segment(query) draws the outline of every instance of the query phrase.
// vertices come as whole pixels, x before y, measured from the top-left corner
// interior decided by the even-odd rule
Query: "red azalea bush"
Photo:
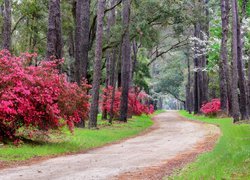
[[[76,84],[67,82],[65,75],[59,73],[57,67],[62,61],[57,60],[51,61],[43,61],[40,65],[36,66],[30,65],[33,59],[36,58],[37,54],[28,54],[30,53],[23,54],[19,57],[12,56],[8,51],[2,50],[0,53],[0,77],[1,75],[0,84],[0,140],[7,139],[13,140],[18,139],[15,134],[20,127],[27,127],[31,126],[43,131],[47,131],[50,129],[57,129],[67,124],[69,128],[72,132],[75,123],[79,122],[80,118],[87,119],[89,107],[87,91],[89,87],[84,81],[80,87]]]
[[[103,89],[102,100],[101,107],[102,111],[105,111],[106,110],[109,114],[111,111],[112,97],[113,87],[111,86],[108,87]],[[115,93],[114,98],[113,109],[114,117],[119,117],[120,105],[121,92],[120,90],[116,90]]]
[[[212,101],[207,103],[203,104],[201,108],[201,112],[205,114],[206,115],[213,116],[215,115],[220,111],[221,105],[220,99],[212,99]]]
[[[129,93],[128,102],[128,114],[131,115],[140,115],[144,113],[147,114],[152,114],[154,111],[154,109],[153,105],[148,105],[147,100],[148,102],[148,96],[146,93],[142,92],[138,92],[136,88],[132,88],[134,89],[130,89]],[[104,89],[103,92],[102,99],[103,101],[101,103],[102,111],[104,111],[106,110],[109,114],[111,110],[112,96],[113,87],[109,86],[109,87]],[[119,89],[115,91],[114,103],[113,108],[113,112],[115,117],[119,117],[120,106],[121,90]]]

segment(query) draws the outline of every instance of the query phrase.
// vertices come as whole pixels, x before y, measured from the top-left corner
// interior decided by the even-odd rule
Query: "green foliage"
[[[186,58],[182,52],[176,52],[174,55],[167,58],[162,62],[156,67],[156,73],[153,85],[155,93],[160,93],[169,94],[176,98],[180,100],[180,99],[184,100],[183,93],[180,92],[183,90],[184,74],[184,70],[186,67]]]
[[[141,48],[138,53],[137,55],[137,59],[138,61],[135,68],[135,72],[133,81],[134,81],[135,86],[137,86],[143,89],[147,92],[149,92],[149,88],[148,83],[150,76],[151,78],[149,68],[147,64],[149,63],[149,59],[147,57],[146,53],[146,49]]]
[[[215,147],[212,151],[199,156],[197,160],[193,163],[189,165],[182,170],[178,174],[174,175],[171,179],[249,179],[250,177],[250,128],[250,124],[233,124],[231,118],[226,118],[222,119],[216,118],[211,118],[200,116],[195,116],[191,115],[184,111],[181,111],[180,114],[190,119],[199,120],[203,122],[215,124],[219,126],[221,130],[221,136],[218,142]]]

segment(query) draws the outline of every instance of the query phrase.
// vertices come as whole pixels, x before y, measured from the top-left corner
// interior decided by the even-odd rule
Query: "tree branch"
[[[97,15],[96,13],[93,19],[89,33],[90,46],[89,49],[91,49],[93,45],[93,43],[95,39],[96,23]],[[116,4],[109,8],[104,10],[104,14],[105,14],[110,11],[112,10],[122,3],[122,0],[119,0]]]
[[[174,49],[176,49],[183,46],[187,45],[189,43],[181,44],[184,43],[186,41],[187,41],[188,38],[182,41],[180,41],[169,48],[168,50],[158,53],[157,54],[148,64],[149,67],[153,62],[155,62],[156,61],[158,57],[160,57],[165,54],[169,52]]]
[[[174,98],[183,103],[185,103],[185,100],[183,100],[170,91],[166,89],[163,90],[165,91],[169,94],[173,96]]]
[[[13,34],[16,29],[18,25],[25,17],[25,15],[24,15],[20,17],[15,24],[11,32],[11,36]]]

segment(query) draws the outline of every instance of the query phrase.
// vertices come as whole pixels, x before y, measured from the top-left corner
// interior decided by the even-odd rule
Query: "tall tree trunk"
[[[136,40],[135,38],[132,43],[133,53],[133,58],[132,69],[131,82],[133,80],[134,74],[136,70],[137,62],[137,54],[138,50]]]
[[[46,56],[48,60],[51,56],[53,56],[56,58],[61,59],[62,57],[62,41],[61,22],[60,1],[60,0],[49,0],[49,16],[48,23],[47,42],[47,52]]]
[[[238,61],[238,41],[237,36],[238,38],[237,25],[237,13],[236,0],[231,0],[232,4],[232,78],[231,88],[232,98],[232,115],[234,119],[234,122],[240,121],[239,120],[240,115],[239,110],[238,91],[238,69],[237,65]]]
[[[113,88],[112,91],[111,105],[109,117],[109,123],[112,123],[114,116],[114,104],[115,98],[116,84],[117,76],[116,78],[118,67],[118,62],[115,60],[117,59],[116,56],[116,51],[114,47],[112,51],[112,57],[113,55],[112,59],[111,68],[111,78],[110,83]]]
[[[220,59],[219,69],[220,83],[220,93],[221,107],[221,111],[222,109],[223,113],[228,114],[228,91],[227,86],[228,88],[227,81],[227,76],[229,75],[228,70],[228,52],[227,45],[228,35],[229,15],[229,11],[228,13],[229,7],[229,2],[226,0],[221,0],[221,9],[222,29],[222,33]]]
[[[248,82],[247,80],[246,82],[247,98],[247,104],[248,110],[247,108],[248,112],[248,118],[250,118],[250,74],[249,69],[250,71],[250,63],[248,58]],[[247,17],[247,12],[246,14],[247,8],[247,3],[250,1],[248,0],[242,0],[242,17],[240,19],[240,23],[242,23],[242,20]],[[243,68],[246,64],[247,64],[247,62],[246,62],[242,59]],[[244,41],[242,41],[242,47],[244,47]],[[242,34],[242,38],[243,37],[247,34],[243,33],[245,34]],[[246,50],[244,53],[247,54]]]
[[[201,73],[199,59],[197,51],[198,46],[196,41],[195,45],[194,60],[194,68],[196,69],[194,73],[194,114],[196,114],[200,113],[201,98],[200,93],[200,85]],[[200,30],[200,24],[198,23],[197,22],[194,26],[194,37],[199,38]]]
[[[99,98],[100,82],[101,76],[102,56],[102,51],[103,31],[103,24],[104,14],[105,4],[105,0],[98,0],[97,17],[97,24],[96,39],[95,56],[94,67],[94,71],[92,87],[92,99],[90,111],[90,117],[88,126],[89,128],[93,128],[97,127],[98,104]]]
[[[205,70],[207,66],[207,52],[205,52],[205,53],[201,58],[201,66],[203,70],[202,73],[202,83],[200,84],[201,86],[201,104],[208,102],[208,74],[206,70]],[[201,36],[200,34],[201,40],[205,40],[207,41],[209,37],[209,4],[208,6],[209,0],[204,0],[204,7],[205,5],[204,11],[205,19],[206,19],[202,26],[203,34],[201,31]],[[207,47],[203,47],[204,49]]]
[[[76,18],[75,39],[75,80],[79,85],[82,79],[83,78],[87,78],[88,55],[89,47],[89,39],[90,9],[90,0],[77,0],[76,5]]]
[[[9,0],[4,0],[4,14],[3,12],[4,17],[2,18],[4,18],[3,29],[3,46],[2,44],[3,49],[7,49],[10,50],[11,46],[11,1]]]
[[[130,18],[130,0],[124,0],[123,3],[123,27],[124,31],[122,41],[122,58],[121,77],[121,81],[122,93],[121,97],[120,114],[120,120],[126,122],[127,122],[128,104],[129,85],[130,83],[130,73],[131,59],[130,55],[131,51],[130,44],[130,34],[129,30]]]
[[[187,56],[187,60],[188,74],[187,90],[187,95],[186,93],[187,98],[186,102],[187,110],[189,113],[190,115],[192,112],[192,104],[191,97],[192,99],[191,94],[191,77],[190,64],[190,60],[189,56]],[[188,52],[187,54],[189,54]]]
[[[109,88],[107,87],[112,86],[114,89],[115,87],[113,85],[113,76],[112,76],[114,72],[115,64],[114,60],[115,61],[113,53],[114,53],[113,48],[112,49],[108,49],[106,52],[106,81],[105,79],[106,88]],[[107,22],[107,39],[110,39],[110,32],[111,28],[115,23],[115,9],[114,7],[111,11],[110,13],[109,11]],[[107,119],[107,114],[108,116],[107,110],[104,110],[102,113],[102,119]],[[110,4],[110,7],[113,7],[115,4],[117,0],[112,0]],[[104,103],[106,100],[107,99],[103,99]]]
[[[237,22],[237,38],[238,48],[237,46],[238,52],[237,65],[238,69],[239,81],[240,99],[239,104],[240,105],[241,119],[248,119],[247,104],[247,99],[246,82],[245,75],[243,65],[243,59],[242,61],[243,53],[242,48],[243,44],[242,39],[243,38],[241,32],[241,25],[239,17],[238,7],[238,3],[236,1],[235,5]]]

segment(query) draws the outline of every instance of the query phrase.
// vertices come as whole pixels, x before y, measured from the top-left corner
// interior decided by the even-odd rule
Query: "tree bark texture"
[[[4,20],[3,25],[3,42],[2,46],[4,50],[5,49],[10,50],[11,46],[11,1],[9,0],[4,0],[4,11],[3,13],[4,17],[3,22]]]
[[[97,17],[97,24],[96,39],[95,56],[94,67],[94,71],[92,87],[92,99],[90,111],[90,117],[88,126],[89,128],[93,128],[97,127],[97,123],[98,107],[100,84],[101,77],[102,55],[102,51],[103,31],[103,24],[104,14],[105,4],[105,0],[98,0]]]
[[[187,56],[187,60],[188,74],[187,90],[186,95],[187,96],[186,101],[187,110],[189,113],[190,115],[192,112],[192,102],[191,98],[192,100],[191,91],[191,77],[190,64],[190,60],[189,56]]]
[[[229,8],[229,4],[227,0],[221,0],[221,9],[222,29],[222,35],[221,44],[220,57],[219,68],[220,88],[220,94],[221,106],[221,110],[226,114],[228,114],[228,91],[227,76],[229,75],[228,70],[228,52],[227,45],[228,35],[229,15],[229,11],[228,13]]]
[[[75,79],[78,84],[80,84],[80,83],[83,78],[87,78],[88,57],[89,45],[89,38],[90,18],[90,0],[77,0],[76,5],[76,18],[75,39]]]
[[[237,68],[238,60],[238,42],[237,21],[237,17],[236,0],[231,0],[232,6],[232,81],[231,85],[232,101],[232,115],[234,119],[234,123],[235,122],[239,121],[240,114],[238,96],[238,66]]]
[[[114,57],[112,53],[114,48],[113,48],[106,50],[106,76],[105,85],[107,89],[110,85],[114,88],[112,85],[113,85],[112,78],[112,74],[114,71],[113,61],[114,61],[113,57]],[[111,28],[115,23],[115,8],[111,10],[112,11],[108,13],[107,24],[107,39],[109,40],[110,38],[110,34]],[[107,119],[108,114],[106,110],[105,109],[102,113],[102,119]],[[115,4],[117,0],[112,0],[110,4],[110,7],[113,7]],[[106,100],[107,99],[103,99],[104,103]]]
[[[194,114],[196,114],[200,113],[201,102],[200,87],[201,78],[200,65],[200,60],[197,54],[197,47],[198,47],[197,43],[195,43],[194,62],[194,68],[196,69],[194,73]],[[200,24],[198,23],[197,22],[194,26],[194,37],[199,38],[200,32]]]
[[[60,2],[60,1],[61,0],[50,0],[49,3],[49,16],[48,23],[47,42],[47,52],[46,56],[48,60],[51,56],[53,56],[58,59],[61,59],[62,57],[62,46],[63,48],[62,41],[61,22]]]
[[[128,98],[130,79],[130,74],[131,58],[130,56],[131,52],[129,31],[130,17],[130,0],[124,0],[123,3],[123,27],[124,31],[122,41],[122,58],[121,77],[121,81],[122,93],[121,97],[120,114],[120,120],[126,122],[127,122],[128,102]]]
[[[201,86],[201,104],[208,102],[208,83],[209,79],[207,71],[205,70],[207,66],[207,53],[205,53],[205,54],[201,56],[201,60],[202,74],[202,83],[200,84]],[[205,21],[202,25],[202,31],[200,36],[201,38],[201,40],[206,40],[206,36],[208,39],[209,35],[209,9],[208,4],[209,0],[204,0],[204,11]],[[204,48],[206,48],[205,46]]]
[[[237,46],[238,52],[237,65],[238,69],[239,81],[239,86],[240,94],[239,103],[241,115],[241,119],[248,119],[247,98],[247,92],[246,83],[243,60],[243,53],[242,49],[243,45],[242,38],[243,38],[241,32],[241,26],[238,9],[238,4],[237,2],[235,3],[237,22],[237,40],[238,48]]]

